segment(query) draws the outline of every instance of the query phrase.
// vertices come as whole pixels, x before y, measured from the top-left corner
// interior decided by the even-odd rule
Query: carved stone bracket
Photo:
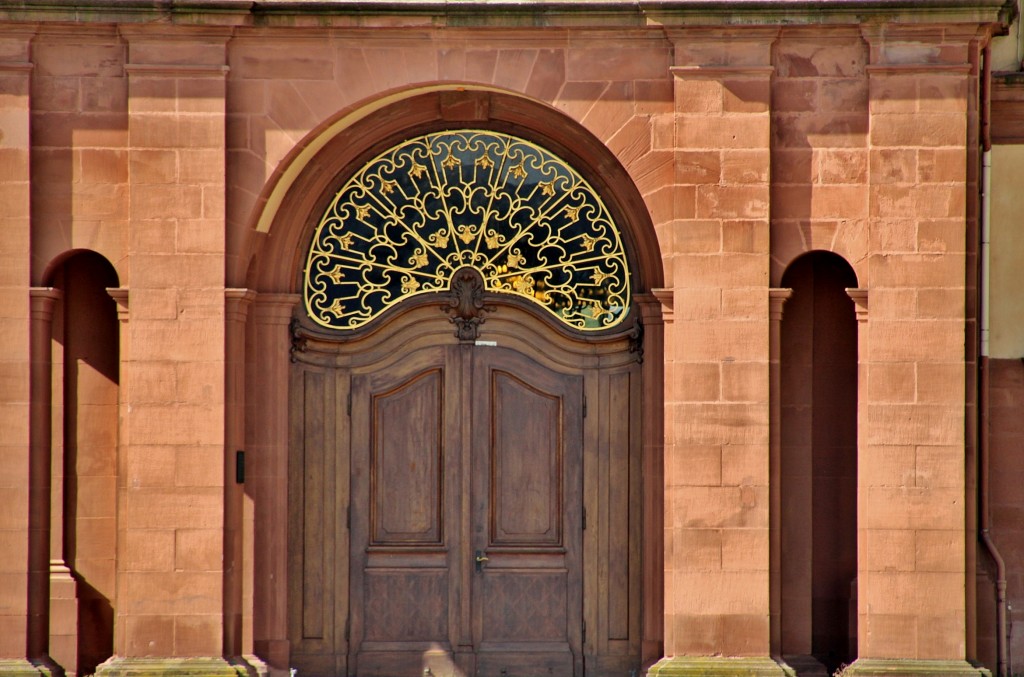
[[[475,341],[479,336],[479,326],[485,321],[484,314],[494,312],[495,307],[484,302],[484,281],[479,272],[469,266],[456,271],[452,278],[449,298],[440,308],[449,315],[449,321],[456,325],[455,337],[462,341]]]
[[[297,360],[296,353],[304,353],[307,349],[307,338],[302,334],[300,322],[297,318],[293,318],[289,324],[289,333],[291,338],[290,355],[290,361],[294,364]]]
[[[662,312],[663,320],[666,324],[674,322],[674,289],[670,288],[655,288],[650,291],[660,303],[662,307]]]
[[[769,321],[781,321],[783,316],[783,307],[786,301],[792,296],[793,290],[790,288],[769,288]]]
[[[644,353],[644,326],[640,318],[637,317],[629,334],[629,352],[635,355],[636,363],[643,363]]]
[[[868,290],[865,288],[846,288],[846,292],[850,299],[854,302],[856,318],[859,323],[867,322],[868,318]]]
[[[108,295],[115,301],[118,320],[122,323],[127,323],[129,319],[129,288],[119,287],[121,288],[106,288]]]

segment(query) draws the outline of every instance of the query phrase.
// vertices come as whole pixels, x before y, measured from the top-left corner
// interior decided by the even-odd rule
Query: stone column
[[[127,452],[129,441],[130,402],[128,376],[130,371],[127,367],[131,359],[129,321],[129,288],[106,288],[108,294],[114,302],[118,321],[119,339],[118,410],[118,419],[116,465],[117,479],[116,514],[119,518],[116,536],[116,568],[117,566],[115,589],[120,589],[123,554],[126,550],[126,535],[123,526],[120,522],[120,516],[127,513],[128,491],[128,479]],[[117,605],[115,611],[114,655],[119,653],[119,644],[124,638],[125,633],[118,628]],[[97,672],[103,671],[104,665],[98,666]]]
[[[868,290],[863,288],[847,288],[846,293],[853,302],[857,326],[858,367],[857,372],[857,448],[858,460],[865,456],[862,452],[866,445],[867,433],[867,417],[869,398],[869,359]],[[861,500],[861,487],[867,483],[861,481],[861,468],[858,462],[857,538],[858,576],[852,581],[851,599],[855,599],[857,608],[852,609],[848,628],[857,630],[856,645],[850,647],[850,655],[859,655],[860,633],[859,621],[864,605],[859,594],[859,573],[867,557],[868,540],[864,526],[866,522],[865,508],[867,504],[867,500]]]
[[[127,367],[131,359],[129,323],[130,316],[129,305],[129,289],[124,287],[105,289],[114,302],[117,316],[119,336],[118,415],[116,466],[116,488],[117,492],[115,510],[118,517],[127,513],[128,489],[128,479],[127,452],[129,441],[130,384],[127,379],[129,371]],[[119,522],[115,538],[117,577],[119,579],[126,545],[126,540],[123,527]],[[115,624],[114,651],[115,657],[119,650],[118,643],[123,640],[124,633],[119,631],[115,606]],[[120,580],[115,580],[115,589],[119,588]],[[104,667],[99,665],[98,671]]]
[[[864,323],[863,293],[851,293],[858,306],[860,389],[858,424],[858,660],[847,670],[850,675],[907,674],[968,675],[979,673],[966,662],[966,572],[965,537],[965,358],[968,207],[966,167],[974,152],[968,146],[968,97],[978,73],[970,54],[977,27],[880,25],[862,28],[869,47],[869,207],[871,248],[867,279],[860,282],[871,289],[871,322]]]
[[[246,493],[255,505],[254,549],[258,555],[254,563],[253,638],[255,653],[273,668],[287,670],[289,666],[287,571],[289,375],[291,341],[288,328],[295,308],[301,298],[298,294],[260,294],[256,298],[253,309],[254,341],[247,372],[247,438],[251,443],[248,449]]]
[[[49,495],[38,496],[39,484],[48,486],[50,480],[37,477],[42,465],[49,466],[48,450],[45,462],[32,456],[33,444],[32,411],[32,306],[30,291],[30,227],[30,83],[31,79],[30,44],[35,28],[26,23],[16,29],[8,28],[0,32],[0,88],[5,93],[0,105],[3,135],[0,141],[0,166],[5,167],[0,182],[3,210],[0,220],[0,335],[4,336],[4,349],[0,359],[0,377],[5,385],[0,391],[0,487],[0,540],[4,545],[0,550],[0,674],[30,675],[47,670],[40,661],[46,649],[48,556],[38,557],[47,550]]]
[[[785,301],[792,295],[792,288],[770,288],[769,293],[769,391],[770,413],[769,419],[770,455],[769,461],[770,487],[770,604],[771,626],[771,653],[775,656],[781,655],[782,561],[781,550],[782,517],[781,490],[781,458],[782,448],[781,429],[782,413],[781,390],[781,325]]]
[[[33,287],[30,291],[31,298],[30,451],[30,514],[29,531],[30,553],[30,580],[29,655],[45,665],[51,648],[50,641],[57,630],[58,649],[65,649],[60,644],[61,635],[69,634],[73,644],[77,615],[68,626],[64,618],[51,615],[54,593],[67,596],[70,584],[71,611],[78,611],[74,601],[74,583],[61,555],[55,563],[52,559],[51,543],[53,539],[51,502],[53,453],[51,416],[53,375],[51,350],[53,317],[55,306],[61,295],[60,291],[50,288]],[[71,659],[69,664],[73,675],[77,653],[60,652],[62,659]],[[55,533],[61,540],[57,542],[62,550],[62,530],[58,528]],[[62,521],[62,513],[58,509],[57,520]],[[56,611],[65,610],[58,603]],[[57,591],[50,587],[56,581]]]
[[[62,295],[58,289],[33,287],[31,291],[32,313],[32,405],[31,410],[33,493],[35,513],[47,516],[46,524],[32,527],[37,547],[33,557],[33,570],[42,570],[44,558],[48,563],[48,581],[43,581],[39,571],[35,574],[41,579],[32,588],[38,588],[39,636],[49,638],[41,651],[47,654],[70,675],[75,675],[78,655],[78,609],[76,583],[64,558],[64,445],[53,443],[53,385],[54,381],[52,351],[53,335],[52,321],[55,308]]]
[[[680,234],[665,240],[676,243],[674,251],[664,252],[674,265],[675,316],[666,338],[665,569],[665,655],[650,674],[667,675],[714,674],[776,675],[782,670],[770,657],[769,543],[769,318],[765,297],[769,276],[769,235],[771,50],[778,29],[743,28],[719,30],[713,38],[701,29],[671,29],[667,32],[675,47],[675,219],[669,226]]]

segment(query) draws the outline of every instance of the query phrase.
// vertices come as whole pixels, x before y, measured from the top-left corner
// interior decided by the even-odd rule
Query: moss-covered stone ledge
[[[4,677],[39,677],[43,675],[47,677],[62,677],[64,673],[61,669],[51,664],[47,661],[40,661],[21,659],[0,659],[0,674]]]
[[[975,667],[965,661],[914,660],[908,659],[876,659],[860,658],[844,669],[839,675],[843,677],[978,677],[991,677],[990,671],[984,668]]]
[[[96,677],[247,677],[248,673],[245,667],[230,664],[222,658],[132,658],[114,657],[97,667]]]
[[[784,677],[785,673],[779,664],[767,657],[738,658],[734,657],[699,657],[677,656],[660,660],[647,671],[647,675],[662,677]]]

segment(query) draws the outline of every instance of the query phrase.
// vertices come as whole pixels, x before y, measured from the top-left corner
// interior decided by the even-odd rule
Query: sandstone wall
[[[777,323],[786,321],[782,274],[799,255],[820,250],[841,255],[855,271],[858,337],[857,656],[869,659],[936,660],[963,670],[973,656],[974,359],[980,54],[991,28],[984,22],[725,26],[645,23],[613,14],[534,28],[484,23],[468,28],[401,15],[366,23],[357,17],[271,19],[251,25],[242,17],[159,23],[50,20],[0,23],[0,186],[6,207],[0,232],[0,334],[3,338],[0,461],[5,497],[0,524],[0,656],[24,659],[45,648],[46,573],[30,557],[38,493],[49,491],[48,468],[30,465],[30,423],[44,429],[45,401],[31,418],[31,362],[28,288],[49,288],[68,253],[84,249],[103,255],[117,273],[121,305],[114,654],[122,658],[215,656],[257,652],[277,669],[287,667],[283,588],[286,501],[276,492],[287,471],[287,324],[298,283],[301,248],[281,251],[277,212],[300,172],[315,172],[319,150],[346,127],[416,93],[437,90],[495,91],[532,100],[604,145],[634,183],[653,224],[663,263],[658,294],[666,322],[664,355],[652,355],[664,375],[664,486],[663,579],[662,616],[646,621],[645,640],[665,657],[707,656],[766,657],[778,651],[779,527],[772,365],[778,365]],[[247,495],[229,481],[234,450],[245,446],[253,458]]]

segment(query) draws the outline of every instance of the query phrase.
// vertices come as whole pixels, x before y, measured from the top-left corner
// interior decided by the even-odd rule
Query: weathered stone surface
[[[630,214],[648,257],[637,279],[655,280],[668,317],[663,345],[644,353],[657,412],[644,457],[666,474],[645,479],[642,626],[604,640],[644,645],[644,661],[667,654],[650,675],[777,675],[784,669],[766,658],[788,642],[810,643],[810,631],[779,633],[779,590],[809,575],[811,549],[778,553],[778,521],[807,526],[812,512],[779,492],[773,432],[781,435],[779,383],[809,408],[787,411],[797,422],[812,420],[813,393],[779,357],[776,333],[787,312],[768,303],[795,260],[826,251],[846,259],[857,280],[857,415],[845,422],[856,438],[857,484],[849,499],[856,526],[858,603],[851,609],[861,652],[911,661],[856,661],[847,674],[968,674],[972,615],[975,434],[979,422],[973,338],[978,317],[978,169],[982,48],[1002,3],[959,2],[822,2],[784,10],[733,2],[596,2],[241,3],[200,0],[188,11],[161,3],[76,3],[76,10],[36,1],[0,7],[0,485],[0,657],[38,654],[47,576],[25,567],[50,525],[28,490],[48,491],[29,433],[49,425],[32,409],[29,285],[48,285],[68,257],[87,250],[109,261],[124,292],[116,369],[98,386],[84,367],[73,399],[49,403],[56,438],[63,421],[84,420],[76,481],[76,572],[106,597],[115,655],[101,675],[235,675],[229,663],[201,656],[255,652],[285,671],[293,638],[288,593],[289,331],[308,224],[350,168],[340,138],[367,155],[413,131],[463,118],[560,144]],[[1021,567],[1021,377],[1011,354],[994,371],[989,414],[996,466],[992,520],[1014,567]],[[225,287],[252,288],[258,299],[231,339]],[[467,100],[408,111],[398,105],[437,90]],[[231,455],[242,448],[250,456],[247,485],[232,485]],[[778,441],[807,451],[816,443],[802,428]],[[39,667],[14,659],[0,673],[36,674]],[[378,136],[353,140],[343,134],[365,122]],[[1016,294],[1018,267],[1010,266],[1002,288]],[[1016,95],[1003,90],[1000,110],[1012,113]],[[1016,572],[1008,590],[1019,601],[1024,583]],[[499,104],[515,114],[488,119]],[[857,13],[886,7],[867,22]]]
[[[675,657],[663,659],[649,669],[647,675],[666,677],[777,677],[786,674],[781,666],[773,660],[765,658],[725,658],[703,657]]]
[[[58,677],[64,674],[62,670],[42,661],[32,661],[21,659],[0,659],[0,675],[4,675],[4,677],[38,677],[41,675],[48,677]]]
[[[98,667],[96,675],[106,677],[154,677],[158,676],[173,677],[244,677],[248,674],[244,667],[230,664],[222,658],[113,658]]]
[[[976,677],[980,675],[991,676],[990,672],[983,668],[977,668],[964,661],[915,660],[905,659],[869,659],[863,658],[858,660],[838,673],[842,677],[911,677],[919,675],[924,676],[945,677]]]

